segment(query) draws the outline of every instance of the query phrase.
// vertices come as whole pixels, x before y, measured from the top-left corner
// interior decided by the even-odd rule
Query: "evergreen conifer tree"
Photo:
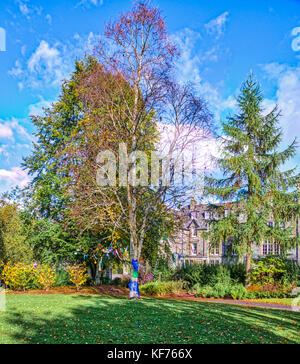
[[[268,241],[278,244],[282,252],[298,243],[295,231],[295,224],[296,218],[299,213],[299,206],[297,194],[297,186],[300,176],[295,169],[284,170],[284,164],[295,155],[297,147],[296,139],[284,151],[278,151],[282,140],[282,131],[278,124],[280,113],[277,106],[266,115],[262,106],[263,98],[259,85],[251,75],[242,86],[240,95],[237,99],[238,113],[222,123],[223,133],[221,138],[222,150],[221,157],[216,160],[216,164],[222,174],[222,178],[215,178],[209,175],[205,179],[205,189],[207,194],[223,204],[213,203],[210,207],[212,211],[209,230],[206,235],[210,240],[211,246],[217,246],[222,242],[227,242],[234,252],[241,257],[246,255],[246,270],[248,275],[251,268],[251,252],[253,247]]]

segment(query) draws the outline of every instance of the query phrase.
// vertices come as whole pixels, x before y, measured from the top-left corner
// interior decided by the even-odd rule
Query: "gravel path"
[[[278,309],[283,310],[296,311],[300,312],[300,306],[295,307],[288,305],[276,304],[272,303],[258,302],[249,301],[237,300],[216,299],[214,299],[192,298],[194,299],[192,300],[202,301],[200,302],[205,302],[222,303],[239,305],[251,307],[256,307],[267,308]]]

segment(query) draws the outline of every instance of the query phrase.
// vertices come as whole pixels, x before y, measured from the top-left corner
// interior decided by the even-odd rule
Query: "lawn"
[[[164,299],[146,298],[141,301],[129,301],[127,298],[95,295],[7,295],[7,312],[0,312],[0,343],[133,343],[271,343],[300,343],[300,314],[295,312],[256,308],[250,308],[225,304],[221,304]]]

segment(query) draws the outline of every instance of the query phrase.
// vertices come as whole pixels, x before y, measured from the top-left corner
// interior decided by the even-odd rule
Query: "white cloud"
[[[30,181],[30,179],[27,173],[19,167],[13,167],[9,170],[5,169],[0,169],[0,182],[4,182],[10,187],[18,186],[23,187],[25,187]]]
[[[218,93],[215,87],[213,87],[208,81],[204,81],[201,75],[201,71],[204,67],[205,61],[210,63],[217,60],[217,52],[215,47],[207,50],[199,51],[198,43],[202,38],[200,32],[197,32],[188,28],[186,28],[173,35],[173,39],[177,45],[180,52],[180,59],[176,66],[177,70],[177,74],[180,82],[186,83],[187,82],[193,82],[200,93],[208,99],[212,103],[216,102],[218,98]]]
[[[20,3],[19,6],[19,8],[21,12],[24,16],[27,16],[29,13],[30,12],[29,9],[25,3],[23,4],[24,3]]]
[[[9,145],[0,145],[0,155],[4,155],[7,159],[9,156],[9,154],[7,150],[9,147]]]
[[[60,85],[61,81],[68,75],[68,63],[70,59],[64,57],[64,48],[59,43],[52,46],[43,39],[38,46],[25,63],[18,60],[15,63],[15,67],[8,71],[8,74],[21,80],[18,84],[20,91],[26,87],[32,88],[53,87]],[[24,55],[25,50],[23,50]]]
[[[103,0],[83,0],[79,2],[76,6],[76,7],[81,6],[91,6],[91,5],[95,6],[99,6],[103,5]]]
[[[82,36],[75,34],[72,40],[65,43],[58,42],[51,44],[43,39],[35,50],[25,61],[17,60],[14,67],[9,72],[8,70],[9,75],[19,79],[18,85],[20,90],[28,88],[44,90],[44,95],[51,88],[57,89],[61,84],[63,79],[68,78],[69,74],[74,70],[74,62],[76,58],[80,58],[86,53],[91,53],[95,45],[101,37],[91,32],[88,35]]]
[[[95,33],[91,32],[86,36],[81,36],[77,33],[75,33],[73,38],[76,42],[77,43],[73,45],[73,53],[75,54],[88,53],[92,53],[95,47],[102,37],[101,35],[93,34]]]
[[[43,9],[42,7],[30,6],[29,5],[29,0],[18,0],[16,1],[19,7],[19,9],[23,16],[25,16],[28,20],[30,19],[30,15],[35,15],[33,14],[41,15]]]
[[[51,104],[56,100],[48,101],[46,100],[42,97],[40,97],[40,101],[34,104],[29,105],[29,115],[35,115],[33,116],[39,115],[43,112],[43,108],[47,108],[51,106]]]
[[[13,131],[11,127],[8,123],[2,124],[0,122],[0,139],[6,139],[13,140]]]
[[[23,70],[21,64],[19,60],[18,59],[15,63],[15,67],[13,68],[9,71],[8,70],[8,74],[13,76],[16,77],[20,76],[23,72]]]
[[[180,53],[180,60],[177,66],[179,76],[181,81],[186,82],[192,80],[196,83],[201,82],[201,78],[199,72],[199,67],[201,63],[201,59],[199,53],[195,53],[195,48],[198,40],[201,39],[200,33],[194,31],[186,27],[185,29],[175,34],[173,38],[177,45],[179,49]]]
[[[45,60],[48,66],[53,67],[53,65],[60,63],[58,59],[59,59],[59,52],[55,47],[51,48],[47,42],[42,40],[39,46],[28,62],[28,66],[30,71],[35,71],[41,60]]]
[[[47,14],[46,17],[46,19],[49,25],[53,24],[52,23],[52,18],[50,14]]]
[[[214,136],[198,127],[194,127],[192,128],[185,125],[176,125],[159,123],[158,128],[160,135],[160,140],[157,148],[160,154],[165,157],[172,156],[173,161],[175,159],[181,168],[182,159],[185,163],[185,169],[188,173],[188,169],[192,167],[201,175],[204,171],[210,171],[213,167],[212,158],[219,156],[219,143]],[[176,149],[172,149],[174,145],[176,145]]]
[[[22,56],[25,56],[26,50],[26,45],[23,45],[21,48],[21,52]]]
[[[31,56],[27,64],[28,70],[31,74],[35,74],[47,81],[53,84],[60,83],[64,76],[64,65],[61,56],[60,52],[56,46],[51,47],[46,41],[42,40],[40,44],[36,50]]]
[[[299,104],[300,96],[300,66],[296,67],[291,67],[287,65],[272,63],[263,67],[266,72],[266,76],[276,82],[276,100],[265,100],[271,107],[273,102],[277,102],[280,110],[281,110],[281,116],[280,120],[284,133],[284,139],[287,140],[300,135],[300,102]]]
[[[218,52],[223,52],[215,45],[211,48],[205,50],[201,45],[201,49],[198,43],[202,41],[201,33],[196,31],[186,28],[173,35],[173,39],[177,45],[180,52],[180,59],[176,66],[178,78],[180,82],[193,82],[195,88],[201,96],[203,96],[210,106],[211,111],[213,111],[218,121],[223,110],[235,108],[236,104],[235,98],[232,95],[224,99],[220,89],[223,83],[212,85],[210,82],[203,80],[202,73],[206,66],[211,67],[211,63],[217,61],[219,56]]]
[[[211,20],[209,23],[205,24],[205,27],[208,33],[211,34],[215,34],[216,36],[216,38],[218,38],[223,34],[225,27],[225,25],[228,19],[229,12],[227,11],[225,12],[216,18]]]
[[[26,140],[32,141],[32,137],[27,131],[21,123],[21,120],[14,118],[10,119],[12,120],[1,120],[0,118],[0,139],[6,139],[12,141],[14,141],[16,137]]]

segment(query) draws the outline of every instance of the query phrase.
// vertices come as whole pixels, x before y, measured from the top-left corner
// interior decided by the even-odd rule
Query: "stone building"
[[[174,262],[176,265],[196,263],[201,264],[216,264],[225,263],[230,260],[239,259],[235,254],[230,252],[230,244],[227,242],[223,242],[217,247],[211,248],[208,240],[202,238],[202,232],[209,229],[210,212],[207,205],[203,204],[197,204],[195,200],[191,200],[189,205],[185,207],[178,213],[178,217],[182,219],[182,225],[176,235],[169,240],[170,248],[174,258]],[[253,258],[257,258],[272,254],[276,255],[281,253],[279,245],[275,241],[268,240],[259,246],[253,246]],[[299,250],[299,246],[288,251],[287,256],[289,259],[296,260],[300,265]],[[299,218],[295,230],[295,234],[299,234]],[[224,215],[230,213],[230,210],[224,209]],[[222,215],[214,216],[215,219],[222,218]],[[240,216],[241,220],[246,217]],[[269,220],[268,224],[274,223]]]

